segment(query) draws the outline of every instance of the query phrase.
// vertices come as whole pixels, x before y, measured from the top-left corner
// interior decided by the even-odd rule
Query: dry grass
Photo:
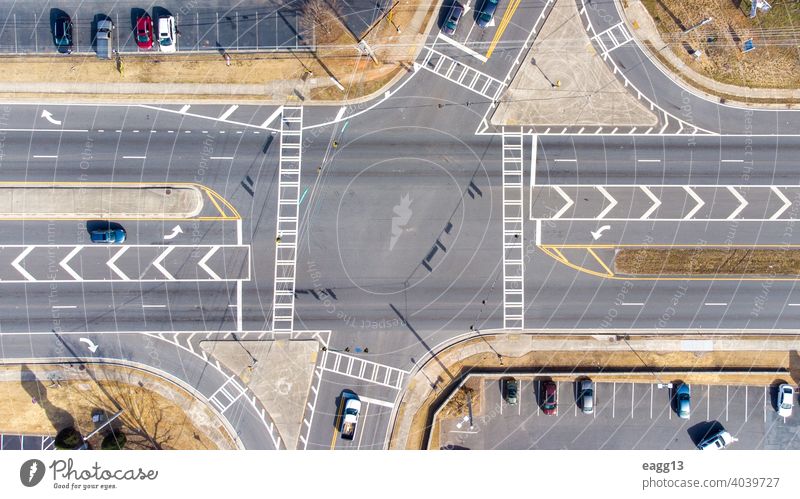
[[[65,427],[74,426],[85,435],[95,429],[91,413],[101,408],[108,416],[123,408],[124,412],[113,424],[128,437],[127,449],[177,449],[190,450],[213,449],[219,448],[203,431],[197,428],[182,407],[196,403],[192,396],[170,386],[176,398],[171,400],[147,387],[154,383],[165,383],[158,379],[122,368],[106,367],[102,371],[115,370],[115,380],[96,378],[100,371],[90,375],[87,371],[73,379],[74,373],[56,383],[48,380],[48,374],[64,373],[62,368],[53,368],[43,372],[41,367],[2,367],[3,376],[7,376],[19,371],[36,373],[37,381],[0,381],[0,394],[4,402],[0,406],[0,432],[25,434],[54,435]],[[129,375],[131,382],[124,381]],[[137,382],[143,380],[142,386]]]
[[[746,0],[697,0],[690,2],[679,0],[642,0],[645,6],[653,17],[662,36],[676,54],[698,72],[723,83],[756,88],[800,88],[800,10],[796,1],[789,0],[776,0],[772,2],[773,9],[765,14],[759,13],[756,19],[749,19],[750,3]],[[709,17],[714,17],[712,22],[685,35],[681,32]],[[747,53],[741,52],[743,42],[752,37],[757,49]],[[703,54],[698,61],[690,54],[695,50],[701,50]]]
[[[627,249],[617,252],[614,263],[616,272],[631,275],[772,275],[777,276],[800,275],[800,250],[778,249],[733,249],[729,248],[711,249],[673,249]]]

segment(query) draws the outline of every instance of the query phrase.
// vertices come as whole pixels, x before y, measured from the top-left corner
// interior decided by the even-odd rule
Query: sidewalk
[[[676,55],[662,38],[651,16],[640,0],[629,0],[623,3],[623,20],[641,48],[651,55],[650,60],[666,74],[677,76],[676,80],[680,85],[693,93],[701,95],[710,100],[719,102],[732,101],[749,107],[782,109],[793,108],[793,104],[800,104],[800,89],[772,89],[743,87],[722,83],[700,74],[690,67]]]
[[[322,104],[353,104],[363,102],[382,94],[407,73],[433,25],[438,2],[400,3],[395,10],[392,21],[401,29],[400,33],[385,19],[380,21],[365,38],[377,60],[360,53],[351,34],[327,46],[321,45],[316,52],[294,51],[271,53],[229,53],[229,62],[218,53],[164,55],[160,53],[136,55],[122,54],[120,62],[99,60],[92,55],[0,56],[4,69],[0,79],[0,98],[34,102],[51,101],[134,103],[148,102],[171,103],[223,103],[284,104],[288,102]]]
[[[521,370],[555,369],[561,372],[604,370],[615,372],[617,382],[631,378],[641,379],[643,374],[667,370],[692,371],[691,381],[711,384],[749,382],[771,383],[772,377],[749,375],[743,377],[740,371],[776,369],[787,369],[795,383],[800,379],[800,358],[796,352],[800,347],[800,335],[770,335],[768,331],[716,331],[712,334],[699,331],[666,330],[638,331],[627,340],[604,331],[587,331],[579,336],[571,330],[552,330],[544,332],[538,330],[495,334],[464,339],[444,349],[412,375],[393,421],[389,449],[419,449],[423,447],[430,416],[465,375],[476,369],[501,373],[507,369]],[[638,374],[625,374],[626,370],[639,370]],[[727,376],[723,371],[733,371]]]

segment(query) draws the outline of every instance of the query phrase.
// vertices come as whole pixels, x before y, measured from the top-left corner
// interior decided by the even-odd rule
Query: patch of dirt
[[[653,18],[662,37],[675,53],[697,72],[721,82],[740,86],[756,88],[800,88],[800,30],[800,6],[794,0],[774,0],[770,11],[766,13],[759,12],[754,20],[749,18],[751,3],[747,0],[695,0],[691,2],[680,0],[641,0]],[[751,38],[756,48],[749,52],[743,52],[743,43]],[[709,17],[712,21],[687,33],[683,33]],[[697,51],[703,53],[697,59],[692,55]]]
[[[67,369],[61,365],[0,366],[0,396],[4,400],[0,407],[0,432],[54,436],[61,429],[72,425],[85,436],[96,428],[91,415],[97,411],[102,411],[109,417],[121,409],[125,410],[113,424],[116,431],[127,435],[127,449],[179,449],[186,450],[219,449],[217,442],[228,440],[223,448],[234,448],[227,435],[223,436],[209,411],[190,394],[158,378],[139,371],[121,367],[110,366]],[[102,436],[95,442],[98,446]]]
[[[731,248],[649,249],[624,249],[617,252],[614,259],[615,272],[632,275],[764,275],[783,276],[800,274],[800,250],[792,249],[735,249]]]

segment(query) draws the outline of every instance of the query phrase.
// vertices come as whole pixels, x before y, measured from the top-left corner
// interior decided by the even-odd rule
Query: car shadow
[[[695,446],[699,445],[703,440],[725,429],[719,421],[713,420],[715,421],[705,421],[692,426],[687,429],[687,433]]]
[[[147,15],[147,11],[143,9],[139,8],[132,8],[130,14],[130,28],[133,32],[136,30],[138,19],[143,16]]]
[[[99,230],[116,230],[123,229],[122,225],[118,223],[105,220],[90,220],[86,222],[86,228],[87,232],[91,234],[92,231]]]

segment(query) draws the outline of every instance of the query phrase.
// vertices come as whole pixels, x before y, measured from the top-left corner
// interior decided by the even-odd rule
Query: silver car
[[[581,404],[582,412],[585,414],[592,414],[594,409],[594,396],[593,381],[587,379],[580,382],[580,394],[579,399]]]

